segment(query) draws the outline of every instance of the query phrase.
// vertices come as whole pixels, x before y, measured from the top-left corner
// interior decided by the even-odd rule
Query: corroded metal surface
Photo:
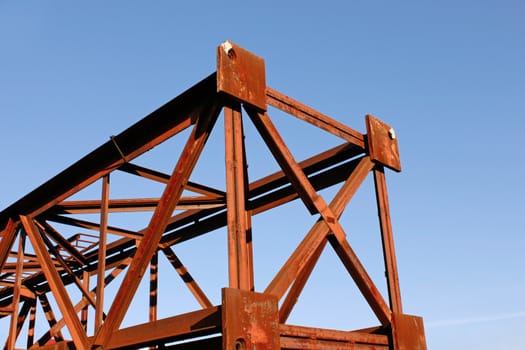
[[[393,313],[393,348],[397,350],[427,350],[424,330],[423,320],[421,317],[403,314]]]
[[[225,42],[218,47],[217,71],[98,148],[0,213],[0,319],[8,325],[4,342],[4,348],[59,349],[134,349],[142,347],[185,350],[206,348],[235,350],[272,349],[426,349],[422,318],[403,314],[384,169],[401,170],[397,137],[389,125],[371,116],[366,117],[367,136],[267,86],[263,60],[232,42]],[[353,330],[326,329],[287,324],[288,319],[323,251],[331,247],[377,319],[377,327]],[[296,200],[301,202],[316,220],[303,239],[264,288],[257,291],[254,282],[252,217]],[[360,186],[372,172],[374,176],[388,295],[382,295],[347,239],[341,215]],[[209,295],[176,253],[174,246],[223,228],[226,232],[228,282],[223,287],[221,304],[213,306]],[[340,145],[302,160],[295,159],[271,118],[267,104],[285,115],[294,117],[341,139]],[[224,169],[225,187],[221,188],[191,181],[191,176],[212,131],[221,117],[224,133]],[[158,296],[163,276],[158,270],[159,260],[164,258],[192,295],[200,309],[159,318]],[[248,177],[244,120],[250,120],[279,166],[279,170],[256,179]],[[171,174],[135,163],[143,153],[173,137],[185,137],[179,157],[173,161]],[[163,191],[147,197],[113,198],[110,188],[117,173],[156,183]],[[123,319],[134,312],[132,303],[142,281],[149,274],[147,306],[147,322],[123,327]],[[126,222],[110,224],[109,216],[118,213],[151,213],[148,224],[140,230]],[[97,188],[99,195],[85,200],[75,197],[81,190]],[[332,200],[326,200],[320,191],[341,183]],[[295,218],[286,218],[288,226]]]
[[[266,110],[266,96],[265,67],[263,59],[227,40],[219,46],[217,50],[217,58],[218,62],[217,73],[217,91],[225,93],[241,102],[245,103],[264,111]]]
[[[368,147],[370,155],[372,159],[389,168],[396,171],[401,171],[401,165],[399,153],[397,136],[394,129],[390,126],[382,121],[370,115],[366,115],[366,121],[368,137]]]

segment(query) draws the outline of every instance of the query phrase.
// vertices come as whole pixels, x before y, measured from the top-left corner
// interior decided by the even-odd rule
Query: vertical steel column
[[[100,218],[100,232],[98,256],[97,282],[96,289],[95,325],[95,333],[100,328],[103,319],[104,303],[104,283],[106,264],[106,243],[107,235],[108,213],[109,193],[110,177],[109,173],[102,178],[102,194]]]
[[[150,273],[149,296],[149,322],[153,322],[157,320],[157,313],[158,291],[158,250],[153,255],[150,264]],[[157,346],[150,346],[149,349],[153,350],[157,348]]]
[[[87,334],[88,324],[88,317],[89,303],[85,303],[87,304],[81,309],[81,323],[83,327]],[[90,276],[88,272],[87,271],[83,271],[82,278],[83,284],[83,288],[87,291],[89,291],[90,285]]]
[[[158,250],[152,257],[150,264],[150,273],[149,306],[149,321],[152,322],[157,320],[157,316],[158,284]]]
[[[389,296],[391,310],[395,313],[402,313],[402,306],[398,275],[392,227],[390,219],[390,214],[385,175],[383,166],[377,165],[374,171],[374,176],[377,204],[382,242]]]
[[[27,348],[29,348],[33,345],[34,339],[35,330],[36,316],[36,295],[35,298],[30,301],[31,302],[30,309],[30,316],[28,328],[27,341]]]
[[[230,288],[237,288],[245,290],[253,290],[253,270],[250,233],[249,226],[248,213],[246,209],[246,190],[247,186],[246,165],[244,153],[244,139],[241,109],[240,104],[236,103],[231,106],[224,106],[225,130],[226,186],[227,218],[228,233],[229,279],[229,284]]]
[[[18,247],[16,270],[12,304],[12,313],[7,348],[9,350],[14,350],[17,336],[17,330],[19,314],[19,310],[20,296],[22,284],[22,277],[24,260],[25,240],[25,235],[22,231],[19,236]]]

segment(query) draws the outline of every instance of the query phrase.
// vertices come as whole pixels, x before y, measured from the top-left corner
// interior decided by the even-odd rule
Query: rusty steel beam
[[[138,199],[113,199],[108,202],[108,213],[125,212],[154,211],[158,204],[160,198],[142,198]],[[53,207],[57,214],[91,214],[100,212],[101,205],[101,201],[97,200],[79,200],[75,201],[65,201]],[[223,207],[225,203],[224,199],[215,197],[195,196],[190,197],[182,197],[176,207],[176,210],[203,209]]]
[[[364,349],[426,349],[423,322],[420,317],[403,314],[384,168],[401,171],[397,135],[389,125],[368,114],[365,119],[367,134],[362,134],[326,115],[266,85],[264,60],[231,42],[225,42],[217,48],[217,71],[98,148],[0,213],[0,317],[11,317],[5,348],[14,349],[22,328],[27,326],[27,349],[87,349],[158,348],[184,350],[203,349]],[[379,326],[354,331],[287,325],[287,320],[324,251],[331,247],[377,318]],[[259,231],[252,227],[252,217],[299,199],[317,220],[266,287],[260,291],[256,290],[252,240]],[[357,191],[371,172],[373,177],[388,296],[388,304],[346,238],[342,215]],[[216,306],[173,251],[174,246],[212,232],[225,233],[227,282],[221,291],[222,298]],[[276,112],[295,118],[342,139],[342,144],[301,161],[296,160],[272,120],[271,113]],[[161,296],[165,293],[158,255],[160,250],[202,309],[159,319]],[[223,171],[224,186],[209,186],[206,179],[194,183],[190,178],[212,131],[222,113],[224,134],[224,167],[209,172]],[[249,120],[277,162],[279,170],[256,179],[249,178],[244,123]],[[124,173],[164,185],[162,196],[112,198],[108,181],[113,172]],[[140,165],[140,155],[187,129],[186,141],[178,158],[168,159],[173,170],[171,174]],[[145,323],[121,327],[124,318],[132,312],[130,308],[149,266],[149,296]],[[141,230],[121,220],[117,226],[108,225],[113,213],[151,213],[148,225]],[[102,189],[99,198],[72,197],[100,180]],[[331,201],[324,200],[322,191],[338,184],[342,184]],[[44,323],[36,319],[37,299],[44,310]],[[57,305],[60,311],[58,320],[50,305]],[[24,234],[29,237],[28,248],[24,247]],[[293,218],[286,218],[288,224],[293,226]]]
[[[220,307],[212,307],[204,309],[160,320],[137,326],[129,327],[116,331],[107,344],[107,349],[114,349],[128,347],[138,348],[142,346],[146,346],[156,344],[160,341],[167,342],[189,339],[196,337],[211,335],[220,332],[221,318]]]
[[[108,174],[102,178],[102,188],[100,208],[100,235],[98,253],[97,283],[96,290],[95,323],[94,321],[96,331],[101,327],[103,319],[104,295],[104,286],[103,282],[105,277],[106,265],[107,234],[108,228],[107,222],[108,222],[109,199],[110,179],[110,175]]]
[[[121,165],[118,170],[139,176],[155,181],[166,184],[169,183],[170,175],[154,170],[140,166],[130,163],[126,163]],[[213,198],[223,198],[226,196],[225,192],[211,187],[200,184],[190,181],[185,185],[186,190],[201,194],[208,197]]]
[[[249,213],[246,208],[247,202],[246,196],[247,188],[247,167],[244,150],[244,135],[242,123],[241,107],[239,103],[232,107],[225,107],[225,134],[227,213],[229,270],[229,284],[230,288],[237,288],[245,290],[253,290],[253,267],[249,221],[248,217]]]
[[[37,301],[35,297],[34,299],[26,301],[28,304],[30,308],[29,321],[27,335],[27,343],[26,347],[29,348],[33,345],[34,341],[35,330],[36,316],[36,303]]]
[[[60,309],[65,318],[69,330],[74,340],[75,346],[79,349],[87,349],[87,336],[74,310],[73,305],[63,284],[60,276],[54,268],[54,266],[49,256],[43,239],[37,227],[31,219],[25,216],[21,215],[20,220],[33,246],[43,265],[43,270],[52,291]]]
[[[66,251],[81,265],[87,264],[85,257],[67,240],[57,231],[50,225],[46,222],[39,222],[39,224],[46,234],[50,236],[60,247]]]
[[[281,344],[283,349],[291,348],[295,349],[299,348],[294,344],[302,343],[304,347],[299,347],[300,349],[309,348],[334,348],[367,349],[372,349],[376,348],[383,349],[388,349],[389,340],[387,335],[376,334],[356,331],[345,331],[333,330],[281,324],[279,330],[281,337]]]
[[[386,274],[389,296],[390,306],[393,312],[400,314],[402,313],[402,305],[401,298],[395,253],[392,227],[390,219],[390,214],[384,169],[382,166],[378,166],[373,171],[375,183],[378,212],[382,240],[383,252]]]
[[[292,115],[300,119],[308,122],[319,128],[342,138],[364,150],[365,146],[364,136],[360,133],[337,121],[309,107],[304,104],[289,97],[271,88],[267,87],[266,92],[267,100],[268,104]]]

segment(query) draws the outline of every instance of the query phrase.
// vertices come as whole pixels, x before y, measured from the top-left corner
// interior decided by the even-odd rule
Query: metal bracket
[[[366,121],[368,144],[368,148],[371,159],[378,162],[395,171],[400,172],[401,168],[397,137],[393,128],[387,124],[371,115],[366,115]]]
[[[403,314],[393,313],[392,316],[393,340],[394,344],[394,349],[399,350],[427,350],[424,329],[423,320],[421,317]]]
[[[242,103],[245,103],[261,111],[266,111],[266,92],[265,67],[263,59],[229,41],[226,41],[217,47],[217,91],[222,92],[232,97]]]

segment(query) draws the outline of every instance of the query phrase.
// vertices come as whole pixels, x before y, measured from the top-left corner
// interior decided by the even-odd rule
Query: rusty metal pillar
[[[382,242],[385,267],[392,319],[391,323],[392,339],[391,350],[426,350],[426,345],[423,322],[420,317],[403,314],[398,274],[395,253],[393,233],[384,170],[384,166],[400,173],[401,167],[397,136],[394,129],[387,124],[370,115],[366,115],[366,122],[368,137],[368,148],[371,159],[377,163],[374,172],[374,179],[378,212]]]
[[[217,91],[225,96],[226,101],[224,106],[225,132],[226,186],[228,241],[228,253],[229,287],[253,291],[254,287],[252,246],[251,241],[250,212],[246,208],[248,188],[248,180],[241,106],[241,102],[261,111],[266,111],[266,91],[265,68],[263,59],[230,42],[226,41],[218,47],[217,56]]]

